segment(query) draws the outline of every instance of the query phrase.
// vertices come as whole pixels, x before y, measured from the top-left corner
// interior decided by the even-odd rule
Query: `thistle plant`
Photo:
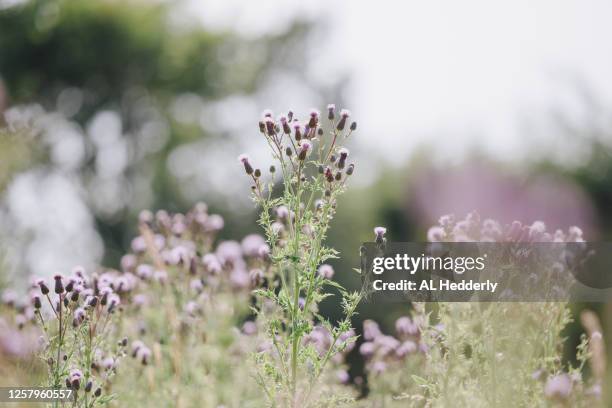
[[[57,273],[51,282],[39,278],[30,289],[31,303],[24,315],[32,316],[32,322],[38,324],[42,330],[40,356],[47,366],[48,373],[46,386],[56,388],[68,388],[72,390],[73,396],[70,406],[87,408],[107,403],[115,397],[110,391],[110,381],[115,374],[118,363],[124,357],[127,341],[118,337],[119,333],[115,325],[116,315],[121,307],[120,294],[130,290],[130,284],[115,272],[109,272],[88,276],[82,268],[76,268],[68,278]],[[58,401],[51,404],[55,407],[63,403]]]
[[[370,397],[379,407],[393,404],[419,406],[503,407],[526,406],[540,407],[553,406],[598,406],[601,402],[601,379],[603,375],[601,365],[601,352],[591,353],[591,342],[595,342],[601,351],[601,330],[594,329],[596,317],[589,313],[589,335],[584,335],[576,351],[577,366],[563,365],[563,330],[573,319],[566,302],[458,303],[440,302],[428,307],[422,303],[414,304],[412,321],[419,324],[406,326],[417,332],[425,355],[424,362],[416,353],[394,365],[378,363],[374,354],[373,362],[366,367],[370,376]],[[520,243],[531,242],[583,242],[582,231],[574,226],[566,232],[559,230],[549,233],[542,222],[524,225],[517,221],[505,227],[498,222],[490,219],[482,221],[477,213],[471,213],[465,219],[456,221],[453,216],[442,216],[439,224],[428,231],[429,241],[456,242],[460,241]],[[589,381],[583,377],[583,367],[589,360],[598,367],[596,377]],[[385,341],[397,355],[401,342]],[[360,350],[363,354],[375,349],[365,342]]]
[[[140,215],[140,233],[132,242],[132,251],[122,257],[121,268],[124,275],[133,276],[137,284],[126,303],[124,329],[131,341],[129,352],[133,357],[125,367],[126,377],[134,379],[118,387],[122,402],[130,406],[216,407],[221,406],[241,406],[242,401],[248,400],[257,406],[260,399],[256,384],[248,379],[249,367],[244,365],[244,359],[257,348],[256,336],[257,328],[252,321],[244,322],[249,313],[250,292],[259,286],[268,269],[267,246],[262,236],[249,234],[241,241],[218,241],[217,236],[224,226],[224,219],[216,214],[209,214],[206,203],[198,203],[186,214],[171,214],[162,210],[154,214],[144,210]]]
[[[334,357],[348,348],[356,340],[351,328],[351,320],[360,299],[359,292],[350,293],[330,279],[329,269],[323,263],[339,255],[334,249],[325,246],[325,239],[336,210],[337,198],[344,192],[348,180],[353,174],[355,165],[349,161],[349,151],[341,145],[356,130],[357,124],[349,121],[350,112],[344,109],[338,114],[334,105],[328,105],[326,115],[329,126],[323,126],[320,113],[314,110],[302,121],[291,111],[275,120],[271,111],[265,111],[258,127],[262,138],[268,145],[275,162],[266,174],[254,165],[245,154],[238,157],[252,183],[252,198],[261,210],[259,222],[265,232],[270,249],[271,274],[267,279],[265,288],[258,290],[255,310],[259,319],[264,321],[272,348],[255,356],[258,368],[257,379],[272,406],[310,406],[325,398],[339,403],[347,397],[340,395],[330,396],[324,387],[317,387]],[[344,318],[335,325],[318,314],[318,304],[329,295],[325,290],[325,286],[333,286],[341,293]],[[281,194],[275,194],[276,173],[282,181]],[[317,343],[311,339],[325,337],[325,342]]]

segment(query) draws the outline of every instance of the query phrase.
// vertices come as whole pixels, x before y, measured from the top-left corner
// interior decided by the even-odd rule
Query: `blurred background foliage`
[[[184,211],[201,199],[226,218],[225,238],[237,238],[258,230],[254,211],[245,197],[249,196],[234,158],[256,133],[257,112],[261,109],[258,94],[268,87],[272,77],[292,75],[302,82],[309,55],[305,51],[315,23],[297,19],[283,33],[252,38],[210,31],[200,25],[183,24],[173,16],[172,4],[141,1],[33,0],[5,6],[0,12],[0,110],[4,111],[5,129],[0,131],[0,228],[7,281],[18,285],[34,274],[49,274],[77,258],[84,263],[116,266],[135,232],[138,211],[144,208]],[[358,264],[358,246],[371,238],[374,225],[388,226],[390,241],[424,240],[427,227],[442,213],[456,211],[459,218],[475,208],[485,216],[508,222],[515,218],[532,223],[539,213],[553,229],[574,222],[585,227],[588,236],[604,239],[612,238],[612,155],[610,127],[588,123],[568,123],[562,115],[558,118],[560,139],[588,148],[582,160],[574,166],[545,156],[507,166],[476,153],[457,164],[435,163],[434,144],[416,151],[408,162],[397,167],[376,158],[363,171],[358,164],[368,161],[368,151],[352,153],[359,159],[356,173],[367,171],[370,182],[353,186],[339,204],[340,210],[330,233],[329,244],[341,251],[342,258],[334,263],[340,283],[357,289],[360,278],[350,271]],[[331,84],[309,84],[311,105],[342,101],[343,77]],[[402,304],[384,309],[362,305],[359,319],[375,318],[390,332],[394,319],[406,310]],[[602,305],[586,305],[599,311],[607,333],[612,333],[612,312]],[[582,329],[576,324],[568,329],[568,349],[576,345]],[[339,310],[332,299],[324,305],[324,314],[335,318]],[[226,129],[240,130],[243,122],[250,133],[239,139]],[[65,218],[79,213],[72,226],[64,225]],[[551,199],[546,190],[553,183],[557,194]],[[524,206],[509,208],[509,202],[523,200]],[[354,360],[353,374],[360,371],[358,360]],[[219,101],[224,101],[229,108],[220,109]],[[49,252],[61,259],[48,259]]]

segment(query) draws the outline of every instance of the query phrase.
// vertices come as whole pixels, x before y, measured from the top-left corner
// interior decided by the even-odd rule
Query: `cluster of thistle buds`
[[[360,354],[367,360],[366,368],[369,373],[375,375],[379,375],[385,372],[389,367],[397,367],[398,363],[403,361],[410,356],[425,353],[428,349],[421,339],[421,328],[418,320],[405,316],[400,318],[395,322],[396,337],[383,334],[376,322],[372,320],[365,320],[363,323],[363,339],[365,340],[361,345],[359,349]]]
[[[125,276],[114,271],[88,276],[82,267],[76,267],[70,276],[55,274],[51,283],[44,279],[38,279],[30,286],[30,307],[43,329],[50,337],[45,340],[45,346],[42,351],[52,373],[59,374],[66,365],[80,366],[82,362],[71,360],[71,356],[80,355],[75,353],[74,347],[84,347],[84,343],[99,344],[92,351],[91,360],[86,371],[101,374],[101,378],[107,378],[110,372],[114,371],[117,359],[123,354],[123,348],[128,341],[121,342],[116,350],[102,345],[108,342],[95,340],[98,339],[105,340],[108,335],[107,329],[113,326],[108,320],[121,306],[121,295],[130,291],[133,286]],[[94,379],[89,374],[85,376],[80,368],[72,368],[65,379],[65,385],[76,392],[80,390],[97,398],[102,394],[102,385],[94,386]],[[81,330],[81,326],[87,323],[87,330]],[[74,334],[67,333],[71,327]]]
[[[307,176],[304,170],[304,164],[315,150],[318,154],[313,161],[316,165],[319,174],[326,182],[325,196],[329,197],[335,189],[342,186],[347,177],[353,174],[355,167],[354,163],[348,163],[349,150],[338,145],[339,140],[348,138],[357,127],[357,123],[353,121],[349,125],[350,112],[343,108],[337,116],[335,105],[331,104],[327,108],[327,118],[329,122],[329,128],[327,135],[322,124],[319,111],[312,109],[306,120],[300,121],[291,110],[285,115],[281,115],[277,120],[273,119],[273,113],[268,110],[264,111],[263,118],[259,123],[259,130],[266,139],[273,150],[274,155],[280,162],[284,172],[291,172],[293,182],[307,182]],[[246,154],[241,154],[238,159],[244,166],[245,171],[253,180],[252,190],[262,198],[261,169],[254,167]],[[272,176],[276,171],[276,166],[271,166],[269,170]]]

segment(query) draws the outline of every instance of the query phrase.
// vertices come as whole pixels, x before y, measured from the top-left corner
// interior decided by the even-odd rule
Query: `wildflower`
[[[76,280],[75,278],[71,277],[65,287],[66,292],[72,292],[75,286]]]
[[[82,308],[77,308],[73,313],[73,326],[76,327],[80,325],[84,320],[86,315],[84,309]]]
[[[395,325],[396,330],[397,334],[401,337],[414,336],[418,335],[419,331],[417,324],[408,317],[404,316],[396,320]]]
[[[300,122],[298,121],[294,121],[293,124],[294,131],[295,135],[294,136],[296,141],[300,141],[302,137],[302,133],[301,132],[302,126]]]
[[[247,321],[243,324],[242,328],[242,332],[246,335],[250,336],[256,334],[257,332],[257,326],[255,322],[251,321]]]
[[[379,375],[383,373],[386,369],[386,363],[382,361],[375,361],[372,367],[372,371],[375,375]]]
[[[319,267],[318,272],[319,276],[320,276],[325,279],[330,279],[332,278],[334,274],[334,270],[332,266],[328,264],[324,264]]]
[[[310,114],[310,119],[308,125],[309,128],[313,129],[317,126],[320,114],[318,110],[314,109],[311,109]]]
[[[39,309],[42,307],[41,300],[40,296],[36,295],[33,295],[32,298],[32,303],[35,309]]]
[[[547,398],[554,399],[563,400],[567,399],[570,395],[572,390],[572,382],[570,378],[567,374],[559,374],[548,379],[544,389],[544,393]]]
[[[192,279],[190,283],[190,289],[195,292],[198,293],[200,293],[203,289],[203,284],[201,279]]]
[[[416,343],[410,340],[408,340],[400,344],[395,350],[395,355],[396,353],[397,357],[402,358],[407,355],[415,353],[417,351],[417,347]]]
[[[279,122],[280,122],[284,133],[286,134],[290,134],[291,132],[290,125],[289,127],[288,121],[286,116],[280,116],[279,118]]]
[[[49,293],[49,289],[44,280],[43,279],[39,279],[37,282],[38,285],[41,291],[42,295],[46,295]]]
[[[148,347],[144,346],[138,350],[136,357],[143,365],[147,365],[150,361],[151,355],[151,351]]]
[[[257,257],[259,250],[261,246],[266,244],[265,239],[261,235],[257,234],[248,234],[241,242],[242,251],[246,257]]]
[[[212,254],[207,254],[202,257],[202,262],[208,272],[212,274],[217,274],[221,272],[222,268],[222,267],[216,255]]]
[[[438,226],[434,226],[429,229],[427,233],[427,237],[428,241],[433,242],[438,242],[443,241],[445,233],[443,228]]]
[[[276,215],[279,220],[284,221],[288,220],[290,213],[289,209],[286,206],[282,205],[276,208]]]
[[[346,160],[349,154],[349,150],[345,148],[341,148],[343,149],[340,149],[339,154],[340,156],[338,161],[337,166],[339,169],[343,169],[344,168],[346,164]]]
[[[254,170],[249,161],[249,157],[245,154],[241,154],[238,158],[239,161],[244,164],[245,171],[247,175],[252,175],[254,171]]]
[[[374,340],[374,339],[382,334],[378,325],[375,321],[367,319],[363,323],[363,335],[365,340],[369,341]]]
[[[216,251],[216,255],[218,259],[222,265],[230,264],[234,264],[242,263],[242,246],[238,242],[231,240],[227,240],[229,241],[224,241],[219,244]]]
[[[111,357],[109,356],[102,360],[101,364],[100,364],[105,370],[109,370],[113,368],[115,364],[115,360]]]
[[[211,214],[206,220],[205,225],[204,227],[206,231],[215,232],[220,230],[223,229],[224,225],[224,220],[220,215],[216,214]]]
[[[185,305],[183,309],[187,314],[191,316],[195,316],[200,310],[200,306],[195,302],[191,301],[186,304]]]
[[[349,382],[350,378],[349,373],[345,370],[338,370],[336,373],[336,377],[341,384],[346,384]]]
[[[136,275],[141,278],[141,279],[146,280],[150,279],[153,275],[153,268],[151,265],[145,264],[140,264],[136,269]]]
[[[120,304],[120,299],[118,295],[113,293],[114,294],[109,295],[108,305],[107,310],[108,313],[112,313],[116,307],[116,306]]]
[[[139,236],[132,240],[131,245],[132,250],[136,253],[142,253],[146,251],[146,242],[144,238],[145,237]]]
[[[274,120],[270,117],[265,117],[264,119],[265,129],[266,127],[266,132],[268,136],[274,136],[276,133],[275,129],[275,125]]]
[[[312,146],[310,142],[306,141],[301,144],[301,148],[298,157],[298,159],[302,161],[305,160]]]
[[[81,371],[78,369],[74,369],[70,371],[70,374],[68,380],[70,385],[72,389],[77,390],[80,388],[80,382],[83,376]]]
[[[385,227],[379,227],[381,226],[374,228],[374,232],[376,237],[376,243],[381,244],[385,242],[385,237],[386,231],[387,231]]]
[[[346,124],[346,120],[350,117],[350,111],[346,110],[347,109],[342,109],[340,113],[340,119],[336,127],[338,129],[337,130],[341,131],[344,130]]]
[[[250,285],[251,282],[249,274],[245,270],[241,269],[234,269],[230,274],[230,282],[233,288],[239,290],[246,288]]]
[[[168,275],[166,271],[164,270],[156,270],[154,273],[153,278],[155,281],[163,285],[164,284],[166,284],[168,280]]]
[[[328,118],[329,120],[333,120],[335,117],[335,112],[336,108],[335,104],[328,104],[327,106],[328,114]]]

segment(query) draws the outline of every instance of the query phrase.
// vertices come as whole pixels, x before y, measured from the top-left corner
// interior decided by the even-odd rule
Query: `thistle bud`
[[[317,110],[313,109],[312,109],[310,113],[310,119],[308,125],[308,127],[312,129],[316,128],[318,121],[319,117],[319,113]]]
[[[335,112],[336,108],[335,104],[330,104],[327,106],[328,114],[328,118],[329,120],[333,120],[335,117]]]
[[[346,124],[346,120],[350,117],[350,113],[348,110],[344,109],[343,109],[340,114],[340,119],[338,123],[336,128],[340,131],[344,130]]]
[[[249,162],[249,157],[245,154],[243,154],[238,157],[238,160],[243,163],[245,170],[246,174],[249,175],[253,174],[253,168]]]
[[[62,280],[62,276],[58,274],[54,276],[54,282],[55,280],[54,288],[54,292],[57,294],[63,294],[65,289]]]
[[[276,127],[274,121],[271,117],[266,117],[264,120],[266,131],[269,137],[270,136],[274,136],[276,133]]]
[[[88,296],[88,299],[87,297],[86,302],[87,306],[94,308],[98,303],[98,298],[95,296]]]
[[[330,154],[330,159],[329,159],[331,163],[335,163],[337,159],[337,158],[333,153],[331,156]]]
[[[35,309],[40,309],[42,306],[41,300],[40,297],[41,296],[35,295],[32,298],[32,302]]]
[[[302,135],[301,131],[302,131],[301,125],[298,120],[293,123],[293,125],[295,133],[295,139],[296,141],[300,141],[302,137]]]
[[[353,174],[355,165],[352,162],[348,167],[346,171],[346,174],[349,176]]]
[[[79,291],[76,290],[71,293],[71,298],[70,296],[71,301],[76,302],[78,301],[79,297]]]
[[[99,387],[95,390],[94,395],[96,397],[100,397],[102,392],[101,388]]]
[[[67,284],[65,288],[67,292],[72,292],[74,288],[75,284],[75,282],[74,278],[71,278]]]
[[[44,280],[42,279],[41,279],[37,281],[37,283],[41,291],[42,295],[46,295],[49,293],[49,289]]]
[[[290,122],[292,121],[294,116],[294,112],[291,110],[289,110],[287,116],[288,121]]]
[[[324,165],[319,165],[318,168],[318,173],[320,174],[324,174],[325,170],[323,166]]]
[[[301,149],[298,156],[298,159],[302,161],[305,160],[311,148],[312,147],[310,142],[309,142],[306,141],[301,144]]]
[[[329,183],[333,182],[333,175],[332,170],[328,167],[326,167],[325,171],[325,175],[326,179]]]
[[[69,381],[72,389],[77,390],[79,390],[82,377],[82,373],[79,369],[74,369],[70,371]]]
[[[93,385],[93,383],[90,379],[86,384],[84,390],[84,391],[88,393],[91,392]]]
[[[340,156],[338,161],[337,166],[339,169],[343,169],[345,167],[347,156],[348,158],[349,153],[348,149],[344,148],[342,148],[341,150],[340,148],[339,154]]]
[[[337,173],[336,171],[335,177],[334,177],[336,181],[340,181],[342,176],[342,174],[339,170]]]
[[[269,169],[269,171],[272,175],[273,174],[276,172],[276,169],[274,165],[271,165]]]
[[[354,121],[353,121],[350,126],[350,130],[353,131],[355,131],[357,127],[357,123]]]
[[[291,132],[291,130],[287,119],[285,116],[281,116],[279,119],[280,122],[282,126],[283,132],[286,134],[290,134]]]
[[[318,128],[317,131],[317,135],[319,136],[323,136],[324,132],[322,128]]]
[[[254,171],[254,175],[257,179],[258,178],[261,176],[261,170],[259,169],[255,169]]]
[[[259,121],[259,129],[261,133],[264,133],[265,131],[265,125],[263,121]]]
[[[325,197],[330,197],[331,195],[331,190],[328,189],[324,191],[326,192],[324,193]]]

